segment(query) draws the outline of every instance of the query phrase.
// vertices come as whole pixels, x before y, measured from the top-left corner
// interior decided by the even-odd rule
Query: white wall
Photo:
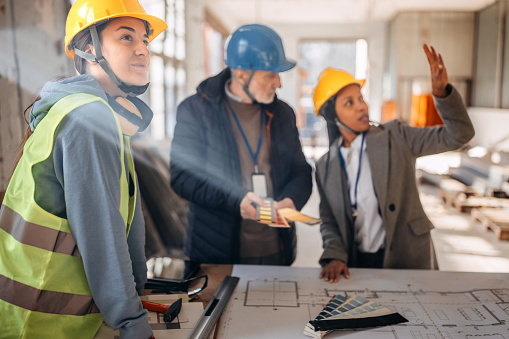
[[[473,139],[473,144],[483,146],[489,148],[504,138],[509,136],[509,127],[509,109],[501,109],[477,107],[469,107],[468,110],[469,114],[475,129],[475,136]],[[509,140],[507,140],[500,144],[498,150],[509,151]]]

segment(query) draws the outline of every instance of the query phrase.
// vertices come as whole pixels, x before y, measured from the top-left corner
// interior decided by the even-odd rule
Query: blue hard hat
[[[228,67],[236,69],[261,70],[273,72],[277,73],[289,70],[295,66],[297,62],[287,59],[285,55],[281,38],[275,31],[266,26],[258,24],[248,24],[240,27],[229,36],[225,44],[225,62]]]

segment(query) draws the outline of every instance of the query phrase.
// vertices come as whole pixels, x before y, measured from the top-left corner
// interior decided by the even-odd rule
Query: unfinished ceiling
[[[354,23],[390,20],[396,13],[411,11],[476,11],[493,3],[498,0],[205,0],[206,8],[230,30],[247,23],[263,23],[271,25],[290,24],[308,24],[319,23],[323,24],[334,23]]]

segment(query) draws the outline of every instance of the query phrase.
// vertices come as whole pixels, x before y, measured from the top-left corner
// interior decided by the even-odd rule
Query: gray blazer
[[[452,86],[448,85],[449,95],[444,98],[434,98],[436,107],[444,122],[444,126],[424,127],[411,127],[399,121],[395,120],[376,126],[371,126],[366,135],[366,150],[369,160],[375,192],[378,199],[379,209],[386,232],[384,268],[430,269],[433,253],[430,232],[434,227],[426,215],[421,204],[416,179],[415,161],[418,157],[458,149],[474,137],[474,129],[460,95]],[[322,266],[332,259],[338,259],[347,263],[349,267],[356,267],[356,261],[352,210],[345,176],[341,168],[338,156],[338,149],[341,137],[332,142],[328,153],[316,162],[316,179],[320,200],[320,216],[323,222],[320,229],[323,241],[324,251],[319,261]]]

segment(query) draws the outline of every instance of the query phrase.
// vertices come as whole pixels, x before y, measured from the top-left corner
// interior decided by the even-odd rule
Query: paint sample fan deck
[[[332,331],[336,330],[355,329],[369,328],[392,325],[409,321],[398,313],[376,303],[368,300],[358,295],[347,298],[347,296],[335,295],[329,302],[315,319],[310,321],[305,327],[304,334],[312,338],[321,338]]]
[[[277,209],[275,206],[275,201],[270,198],[263,199],[265,205],[261,206],[257,204],[254,205],[257,211],[257,220],[261,223],[267,224],[268,226],[275,227],[283,227],[290,228],[289,222],[301,222],[311,226],[317,225],[321,223],[321,220],[318,218],[314,218],[301,213],[295,209],[287,208]]]

